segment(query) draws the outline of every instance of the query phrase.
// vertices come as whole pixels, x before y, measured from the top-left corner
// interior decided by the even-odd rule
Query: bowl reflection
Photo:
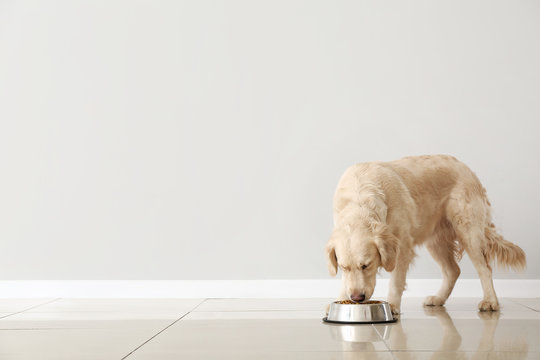
[[[329,325],[329,330],[333,339],[340,341],[347,342],[363,343],[366,342],[380,342],[386,338],[387,340],[390,329],[388,325],[381,326],[377,329],[370,325],[337,325]]]

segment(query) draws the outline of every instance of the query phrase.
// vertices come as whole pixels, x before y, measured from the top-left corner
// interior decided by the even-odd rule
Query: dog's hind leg
[[[485,230],[486,224],[489,219],[489,209],[486,211],[488,204],[486,199],[472,197],[467,202],[463,202],[460,209],[456,206],[455,208],[461,210],[451,215],[453,227],[461,243],[478,273],[481,283],[484,295],[483,299],[478,305],[479,311],[499,311],[499,305],[493,284],[492,275],[492,271],[489,260],[486,256],[488,245]]]
[[[449,224],[444,220],[437,230],[436,235],[425,243],[426,247],[432,256],[441,267],[443,277],[443,281],[440,290],[433,296],[428,296],[424,302],[425,306],[443,306],[451,293],[460,274],[460,269],[456,259],[461,257],[461,251],[459,251],[455,233]]]
[[[492,278],[492,270],[486,258],[479,239],[482,239],[484,235],[483,230],[478,229],[477,231],[471,231],[469,235],[471,239],[478,239],[470,241],[470,245],[466,249],[467,253],[469,256],[479,275],[484,295],[484,299],[477,305],[480,311],[499,311],[499,303],[494,288]]]

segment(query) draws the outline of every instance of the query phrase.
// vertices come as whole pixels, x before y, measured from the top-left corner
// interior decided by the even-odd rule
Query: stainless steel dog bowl
[[[336,302],[331,303],[327,317],[323,318],[323,321],[331,323],[358,324],[384,323],[397,321],[397,318],[393,317],[389,303],[382,301],[368,301],[364,303],[357,303],[347,304],[336,301]]]

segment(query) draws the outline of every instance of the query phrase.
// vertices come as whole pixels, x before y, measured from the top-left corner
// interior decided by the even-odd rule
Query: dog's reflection
[[[406,351],[416,347],[415,344],[408,344],[410,335],[414,337],[413,342],[418,341],[422,344],[428,344],[423,348],[417,350],[428,351],[431,355],[430,359],[448,359],[448,353],[452,352],[452,358],[472,360],[483,359],[506,359],[509,355],[513,359],[523,359],[527,358],[528,346],[527,339],[521,334],[516,334],[494,344],[495,333],[499,322],[500,312],[477,312],[477,316],[482,322],[481,333],[474,350],[470,348],[462,350],[462,336],[456,327],[453,320],[447,312],[444,307],[425,307],[424,312],[427,316],[436,318],[441,326],[442,332],[440,339],[434,334],[426,334],[425,340],[417,337],[422,323],[417,323],[413,327],[412,322],[403,326],[401,320],[394,324],[374,325],[332,325],[328,327],[332,337],[342,342],[343,359],[362,359],[362,352],[371,351],[371,358],[377,358],[377,351],[383,351],[387,349],[387,345],[392,349],[400,349],[400,359],[414,359],[415,355]],[[471,336],[470,331],[463,331],[465,336]],[[439,345],[433,344],[434,341],[440,341]],[[379,353],[381,358],[386,355]]]

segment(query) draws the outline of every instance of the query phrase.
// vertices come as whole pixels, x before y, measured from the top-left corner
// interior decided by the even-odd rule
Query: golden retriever
[[[394,314],[400,313],[401,297],[406,285],[406,273],[413,258],[415,245],[424,244],[442,269],[443,283],[436,295],[425,298],[424,306],[442,306],[452,291],[460,272],[458,262],[465,250],[478,272],[484,295],[478,306],[480,311],[498,311],[499,305],[493,285],[491,264],[496,260],[502,266],[522,270],[527,262],[523,250],[498,234],[491,220],[490,205],[484,188],[474,173],[464,164],[452,156],[440,155],[406,157],[396,161],[363,163],[350,166],[341,177],[334,196],[334,228],[326,249],[329,271],[332,276],[337,275],[338,268],[342,270],[343,285],[338,300],[366,301],[372,296],[376,281],[376,276],[380,267],[391,273],[388,301]]]

